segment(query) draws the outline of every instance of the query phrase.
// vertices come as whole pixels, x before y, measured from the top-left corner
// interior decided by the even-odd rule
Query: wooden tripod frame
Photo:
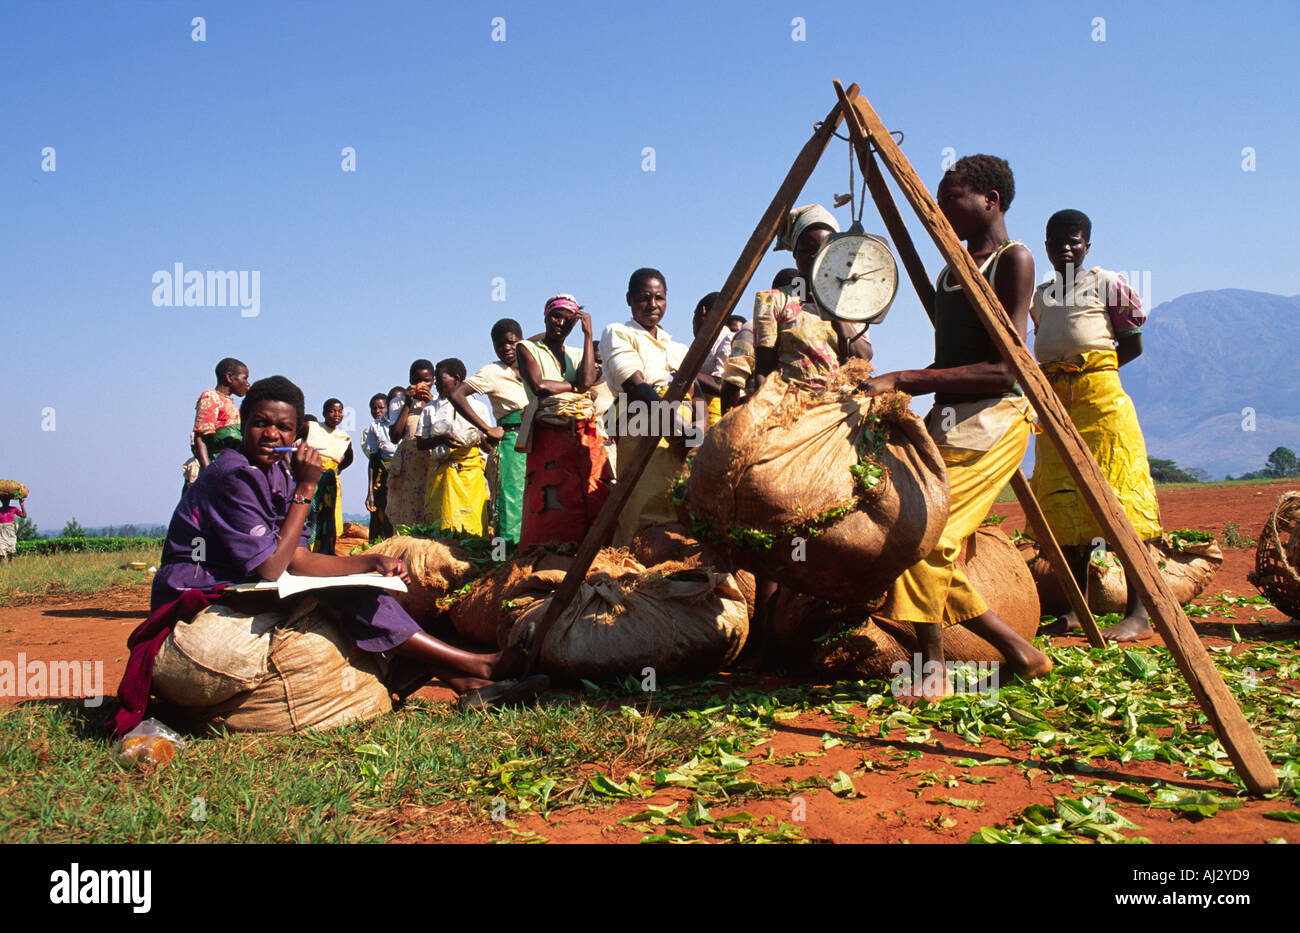
[[[1156,568],[1097,463],[989,285],[886,128],[854,83],[846,90],[836,81],[837,103],[807,141],[744,248],[666,392],[663,401],[672,404],[684,399],[706,356],[842,120],[846,121],[852,142],[878,209],[926,310],[933,314],[933,289],[871,152],[877,153],[966,292],[975,311],[1038,414],[1043,433],[1055,445],[1126,572],[1188,684],[1250,792],[1261,795],[1279,786],[1272,766],[1183,611]],[[648,463],[659,438],[641,437],[620,461],[618,478],[606,503],[579,546],[573,562],[533,635],[532,668],[550,629],[575,596],[600,548],[609,540],[621,512]],[[1018,470],[1011,481],[1031,523],[1094,646],[1105,645],[1022,474]]]

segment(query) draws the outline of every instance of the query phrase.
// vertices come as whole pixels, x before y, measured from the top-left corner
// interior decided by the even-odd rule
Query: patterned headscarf
[[[819,224],[829,226],[834,233],[840,232],[840,228],[834,216],[819,203],[795,208],[791,210],[778,232],[776,250],[787,250],[793,252],[800,235],[811,226]]]
[[[548,315],[552,310],[557,308],[565,310],[571,313],[581,310],[581,306],[575,297],[569,294],[557,294],[549,299],[546,303],[544,311],[544,315]]]

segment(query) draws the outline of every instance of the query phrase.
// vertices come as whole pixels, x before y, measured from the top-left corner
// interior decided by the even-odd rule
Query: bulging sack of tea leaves
[[[1038,544],[1032,538],[1022,537],[1015,544],[1030,573],[1037,591],[1043,614],[1061,615],[1070,609],[1068,598],[1056,577],[1050,562],[1042,553]]]
[[[467,592],[452,602],[448,610],[454,630],[461,636],[479,645],[496,648],[503,645],[516,615],[511,600],[512,595],[522,589],[535,572],[558,570],[563,575],[573,560],[544,546],[535,546],[527,549],[492,572],[474,581]]]
[[[756,594],[756,582],[752,573],[738,568],[728,549],[719,545],[698,540],[683,524],[673,522],[648,525],[638,531],[629,546],[632,556],[641,564],[648,567],[664,563],[679,563],[688,568],[705,567],[721,573],[732,573],[745,599],[750,617],[752,618]]]
[[[707,433],[690,466],[689,475],[678,491],[692,520],[692,531],[704,540],[726,544],[739,565],[814,596],[857,603],[874,601],[904,570],[933,550],[948,515],[948,491],[945,465],[921,419],[907,408],[911,397],[899,392],[867,398],[857,385],[871,373],[869,364],[855,360],[842,368],[835,382],[822,392],[785,381],[774,373],[748,402],[729,413]]]
[[[409,570],[411,578],[407,593],[392,593],[398,602],[418,622],[428,622],[440,613],[439,600],[458,589],[478,572],[462,549],[454,544],[435,539],[396,536],[379,543],[367,552],[400,558]]]
[[[630,676],[642,680],[648,667],[656,677],[682,673],[708,673],[721,669],[738,655],[748,633],[748,611],[732,575],[665,564],[647,569],[621,551],[602,551],[578,592],[539,645],[539,670],[561,681],[611,681]],[[509,595],[518,612],[507,643],[532,639],[565,573],[561,569],[535,572],[527,582]]]
[[[981,526],[965,543],[960,561],[972,585],[991,609],[1022,637],[1029,641],[1036,634],[1040,619],[1040,607],[1032,578],[1015,545],[995,526]],[[898,662],[914,665],[914,657],[920,650],[915,628],[911,623],[875,617],[839,636],[828,639],[818,659],[818,666],[832,675],[889,680],[896,676]],[[1006,660],[995,647],[962,625],[945,627],[942,634],[945,659],[952,662],[993,663]]]
[[[414,438],[402,440],[388,466],[386,515],[394,528],[403,525],[420,525],[426,522],[426,493],[428,472],[433,460],[432,452],[418,450]]]
[[[1288,491],[1281,496],[1258,538],[1255,569],[1249,576],[1250,582],[1280,611],[1294,619],[1300,619],[1300,491]]]
[[[1175,531],[1163,534],[1157,539],[1146,542],[1151,558],[1178,603],[1183,606],[1196,598],[1209,586],[1223,561],[1222,551],[1209,533]],[[1126,612],[1128,589],[1125,571],[1114,552],[1099,550],[1091,555],[1088,566],[1087,599],[1090,611],[1095,615]]]
[[[213,615],[203,612],[193,620],[207,630],[201,646],[210,654],[194,659],[200,639],[190,637],[186,654],[175,650],[170,638],[159,653],[153,676],[154,691],[186,721],[213,725],[235,731],[284,733],[333,728],[347,722],[372,719],[392,710],[391,695],[383,682],[377,656],[364,652],[346,639],[314,597],[305,596],[290,609],[276,612],[279,618],[271,628],[264,628],[270,612],[244,618],[235,610]],[[212,671],[204,666],[214,657],[223,658],[227,684],[244,677],[243,689],[212,705],[192,705],[184,701],[215,695]],[[213,623],[224,622],[230,644],[223,649]],[[261,658],[251,641],[266,638],[266,653]]]

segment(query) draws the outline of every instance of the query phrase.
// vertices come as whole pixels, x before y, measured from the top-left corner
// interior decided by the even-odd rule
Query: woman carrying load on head
[[[434,462],[430,465],[426,487],[426,521],[445,529],[475,535],[483,535],[484,521],[489,495],[485,474],[485,462],[480,446],[482,436],[479,430],[456,411],[450,400],[451,393],[466,379],[466,369],[461,359],[449,358],[438,362],[434,371],[434,382],[439,395],[423,408],[416,436],[418,449],[434,451]],[[481,420],[486,420],[489,411],[478,399],[466,398],[467,404],[473,407]]]
[[[522,335],[521,325],[511,319],[501,319],[492,326],[490,335],[498,360],[487,364],[454,388],[448,397],[456,412],[479,430],[493,446],[487,469],[490,494],[495,510],[495,533],[511,545],[517,545],[520,541],[526,462],[526,454],[516,450],[515,444],[522,416],[529,400],[519,373],[515,348]],[[486,395],[497,426],[491,427],[469,403],[469,397],[475,394]]]
[[[314,421],[308,423],[306,443],[320,452],[324,471],[316,489],[316,497],[313,503],[314,521],[311,549],[316,553],[333,554],[335,545],[343,530],[341,489],[338,477],[354,460],[350,436],[339,428],[345,415],[342,400],[331,398],[324,403],[322,411],[324,424]]]
[[[817,389],[824,388],[834,376],[843,362],[853,356],[868,360],[873,356],[865,327],[829,319],[809,293],[814,259],[828,238],[840,229],[835,219],[822,205],[814,204],[792,209],[778,235],[777,249],[787,249],[793,252],[799,276],[789,286],[760,292],[756,295],[753,318],[756,375],[761,379],[773,371],[779,371],[783,379]]]
[[[597,377],[590,317],[572,295],[563,294],[550,297],[544,308],[545,335],[539,340],[521,340],[515,345],[519,369],[529,401],[518,437],[527,457],[521,547],[554,541],[580,542],[608,498],[612,475],[589,389]],[[582,324],[582,348],[565,346],[564,341],[576,324]]]
[[[630,462],[630,449],[639,436],[658,435],[660,439],[631,496],[624,505],[612,542],[616,548],[629,545],[638,529],[646,525],[677,520],[671,497],[672,488],[686,457],[686,435],[699,439],[707,428],[707,412],[695,423],[689,405],[683,404],[663,417],[661,400],[688,350],[659,325],[666,312],[666,282],[661,271],[644,267],[631,274],[626,299],[633,318],[627,322],[606,327],[600,342],[606,380],[617,401],[617,417],[612,419],[618,424],[617,458],[622,472]]]
[[[290,455],[275,450],[292,445],[304,424],[302,391],[285,377],[273,376],[254,383],[241,406],[242,448],[226,451],[183,495],[171,519],[158,572],[152,585],[150,618],[130,635],[131,655],[119,691],[123,706],[114,721],[118,736],[130,730],[146,716],[155,656],[171,629],[213,603],[238,597],[220,591],[233,584],[277,579],[287,570],[302,576],[328,576],[374,572],[411,581],[402,560],[370,552],[348,557],[311,553],[307,548],[309,507],[324,467],[320,453],[304,442]],[[362,587],[315,590],[313,594],[344,637],[364,651],[400,659],[407,668],[401,675],[408,693],[435,675],[462,695],[459,705],[479,707],[509,699],[521,699],[544,687],[546,680],[501,681],[523,659],[518,652],[477,654],[456,649],[425,633],[387,591]],[[194,540],[205,542],[204,560],[194,561]]]

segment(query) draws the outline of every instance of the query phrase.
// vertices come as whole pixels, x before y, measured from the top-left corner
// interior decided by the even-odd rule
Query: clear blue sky
[[[658,266],[669,280],[668,330],[687,338],[693,302],[721,284],[796,153],[833,102],[832,77],[859,83],[928,184],[938,184],[945,150],[1002,154],[1017,173],[1008,229],[1033,247],[1042,273],[1042,222],[1057,208],[1078,207],[1094,218],[1092,263],[1123,270],[1149,270],[1155,303],[1192,291],[1232,286],[1291,295],[1300,291],[1294,199],[1300,141],[1293,73],[1300,9],[1294,2],[1223,5],[1182,3],[677,3],[631,4],[238,3],[196,2],[0,4],[0,207],[5,363],[0,369],[0,476],[29,483],[31,516],[48,532],[75,515],[84,525],[167,521],[177,497],[195,400],[223,355],[245,359],[255,378],[281,372],[302,385],[312,410],[333,394],[358,410],[358,441],[368,396],[404,381],[412,358],[460,356],[472,370],[491,357],[487,328],[502,315],[540,326],[543,300],[559,290],[577,294],[599,326],[626,318],[625,279],[636,266]],[[152,274],[179,262],[194,270],[258,270],[261,311],[154,307]],[[887,322],[873,332],[879,368],[928,364],[930,329],[905,282]],[[847,191],[847,143],[834,143],[800,203]],[[363,512],[363,465],[344,473],[345,511]],[[769,254],[754,283],[765,286],[790,255]],[[932,275],[938,254],[912,223]],[[490,300],[495,276],[506,279],[507,302]],[[343,146],[356,149],[356,172],[341,170]],[[205,42],[192,41],[192,17],[205,17]],[[1255,149],[1256,171],[1242,171],[1243,147]],[[506,19],[505,42],[491,41],[496,16]],[[655,172],[642,171],[645,146],[655,147]],[[44,148],[55,149],[55,172],[41,171]]]

